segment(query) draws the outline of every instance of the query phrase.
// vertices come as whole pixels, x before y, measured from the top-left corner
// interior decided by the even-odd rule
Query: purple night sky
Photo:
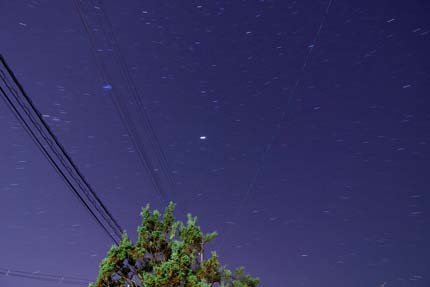
[[[249,273],[262,279],[261,287],[409,287],[430,287],[430,56],[430,2],[423,0],[370,0],[356,1],[334,0],[218,0],[214,1],[140,0],[105,0],[102,6],[92,5],[107,13],[128,68],[142,98],[168,162],[175,184],[166,197],[178,203],[177,216],[183,220],[185,211],[197,216],[204,231],[218,230],[220,236],[208,247],[217,251],[223,264],[233,267],[244,265]],[[133,239],[140,220],[139,210],[149,202],[153,208],[164,209],[164,204],[151,184],[117,111],[96,62],[92,47],[73,0],[0,0],[0,51],[53,131],[114,216]],[[0,101],[0,268],[96,279],[98,267],[112,241],[76,199],[36,146],[4,101]],[[46,287],[70,285],[0,275],[0,287]],[[88,3],[95,3],[101,0],[82,0]]]

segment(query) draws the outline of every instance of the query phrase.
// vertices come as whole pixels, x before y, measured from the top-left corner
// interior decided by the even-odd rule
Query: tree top
[[[216,232],[204,234],[197,224],[197,218],[189,214],[186,224],[173,218],[175,204],[171,202],[165,210],[163,217],[157,210],[151,211],[149,205],[142,209],[141,215],[142,221],[137,230],[138,236],[137,240],[134,244],[124,232],[119,246],[113,245],[100,265],[99,275],[95,284],[90,284],[89,287],[216,287],[256,287],[259,283],[259,279],[245,274],[243,266],[232,271],[221,265],[214,251],[208,259],[204,259],[204,246],[216,237]]]

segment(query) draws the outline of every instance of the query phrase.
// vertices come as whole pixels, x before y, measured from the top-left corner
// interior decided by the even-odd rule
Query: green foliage
[[[108,252],[107,256],[100,265],[99,275],[95,284],[91,283],[89,287],[209,287],[213,286],[226,287],[254,287],[259,284],[259,280],[246,275],[242,267],[237,269],[233,272],[220,265],[216,253],[212,251],[212,256],[204,261],[203,257],[205,244],[216,237],[216,233],[203,234],[197,223],[197,218],[190,215],[186,224],[176,220],[173,215],[175,204],[170,203],[161,219],[161,215],[157,210],[151,211],[148,204],[141,212],[142,222],[137,230],[138,234],[137,242],[133,244],[125,232],[119,246],[114,245]]]

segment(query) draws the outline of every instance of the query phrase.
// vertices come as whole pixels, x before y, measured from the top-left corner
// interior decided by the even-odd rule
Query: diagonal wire
[[[0,268],[0,275],[7,277],[15,277],[29,279],[42,281],[49,282],[55,282],[61,284],[87,286],[91,280],[86,279],[77,277],[67,276],[58,275],[35,272],[22,271],[4,268]]]
[[[149,130],[148,134],[153,148],[157,153],[160,158],[159,159],[160,164],[163,166],[163,171],[167,177],[171,185],[174,185],[175,180],[170,172],[169,164],[166,156],[162,148],[161,149],[161,144],[158,138],[151,121],[150,116],[145,107],[143,103],[142,97],[138,90],[136,85],[129,71],[124,55],[120,47],[113,31],[113,27],[111,22],[105,11],[104,7],[103,0],[92,0],[93,2],[97,2],[101,9],[100,10],[103,15],[104,20],[107,24],[107,30],[103,29],[107,38],[109,33],[111,35],[111,39],[110,43],[114,46],[114,50],[118,51],[117,61],[120,65],[129,86],[132,91],[132,95],[134,100],[137,104],[139,110],[140,120],[146,125]]]
[[[0,91],[9,107],[17,118],[23,125],[26,130],[38,147],[67,185],[73,192],[77,196],[79,200],[114,241],[117,245],[121,237],[122,229],[95,192],[85,178],[81,173],[55,135],[44,120],[40,113],[26,93],[11,69],[0,54],[0,62],[7,72],[0,68],[0,77],[7,90],[0,86]],[[25,113],[30,122],[22,115],[21,110]],[[12,78],[13,83],[9,82],[8,74]],[[103,223],[96,213],[100,215],[105,223]],[[18,87],[19,93],[14,87]],[[111,231],[107,230],[109,226]]]
[[[155,167],[157,161],[160,169],[164,176],[169,182],[171,188],[174,184],[174,180],[169,170],[167,160],[149,117],[136,86],[129,72],[123,55],[115,38],[111,24],[105,12],[101,2],[95,3],[88,0],[74,0],[75,6],[90,42],[92,52],[102,77],[108,84],[112,83],[112,79],[102,58],[101,49],[97,49],[97,41],[93,32],[100,32],[104,34],[104,44],[108,46],[107,50],[111,53],[110,60],[113,60],[117,66],[119,65],[118,71],[127,88],[127,92],[122,95],[118,94],[114,85],[110,95],[123,123],[125,126],[130,136],[138,154],[141,162],[150,175],[151,182],[157,192],[164,201],[168,199],[163,187],[163,179],[158,173]],[[136,103],[139,119],[146,136],[146,144],[139,134],[138,127],[131,118],[127,105],[120,96],[130,95],[134,103]],[[91,27],[89,20],[89,16],[84,16],[84,3],[91,3],[91,7],[95,12],[100,25],[102,29]],[[146,151],[150,147],[151,155],[156,156],[157,160],[153,161]],[[101,16],[96,12],[101,12]]]
[[[165,195],[160,186],[158,181],[156,177],[152,176],[154,168],[149,160],[149,158],[144,148],[142,148],[143,145],[141,139],[137,135],[137,128],[131,119],[129,114],[126,110],[126,105],[122,99],[116,93],[116,87],[112,87],[112,91],[110,92],[112,101],[116,109],[120,116],[121,120],[125,126],[129,135],[130,135],[132,142],[135,147],[141,162],[144,167],[150,175],[150,179],[152,184],[161,198],[165,201]],[[79,0],[75,0],[74,3],[85,31],[88,35],[92,49],[91,50],[94,58],[95,58],[97,66],[106,85],[112,83],[112,80],[109,73],[108,73],[104,63],[97,54],[96,41],[92,35],[90,27],[81,11],[82,9],[80,5]]]
[[[287,112],[285,108],[276,126],[276,129],[272,136],[270,141],[265,147],[257,163],[257,166],[255,172],[250,181],[244,195],[241,200],[234,216],[235,219],[242,213],[244,206],[254,188],[259,177],[261,176],[266,159],[275,144],[279,138],[281,134],[282,123],[286,120]],[[301,67],[299,76],[296,81],[293,87],[290,91],[286,105],[286,107],[289,107],[301,82],[307,67],[313,51],[319,39],[322,30],[324,26],[330,10],[334,0],[329,0],[315,35]],[[220,243],[219,248],[221,248],[225,240],[225,236],[220,239]]]

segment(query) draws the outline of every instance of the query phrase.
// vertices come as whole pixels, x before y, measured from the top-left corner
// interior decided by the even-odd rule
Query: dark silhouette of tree
[[[188,214],[188,220],[186,224],[176,220],[173,215],[174,204],[170,202],[162,218],[157,210],[151,211],[148,204],[142,211],[142,224],[137,228],[138,236],[137,241],[134,245],[125,233],[119,246],[114,245],[109,251],[107,257],[101,262],[99,275],[95,284],[90,284],[90,287],[225,287],[256,287],[259,283],[259,279],[253,278],[245,274],[242,267],[237,269],[233,272],[220,265],[216,253],[212,252],[211,258],[204,260],[204,245],[216,237],[216,233],[203,234],[197,223],[197,218]]]

